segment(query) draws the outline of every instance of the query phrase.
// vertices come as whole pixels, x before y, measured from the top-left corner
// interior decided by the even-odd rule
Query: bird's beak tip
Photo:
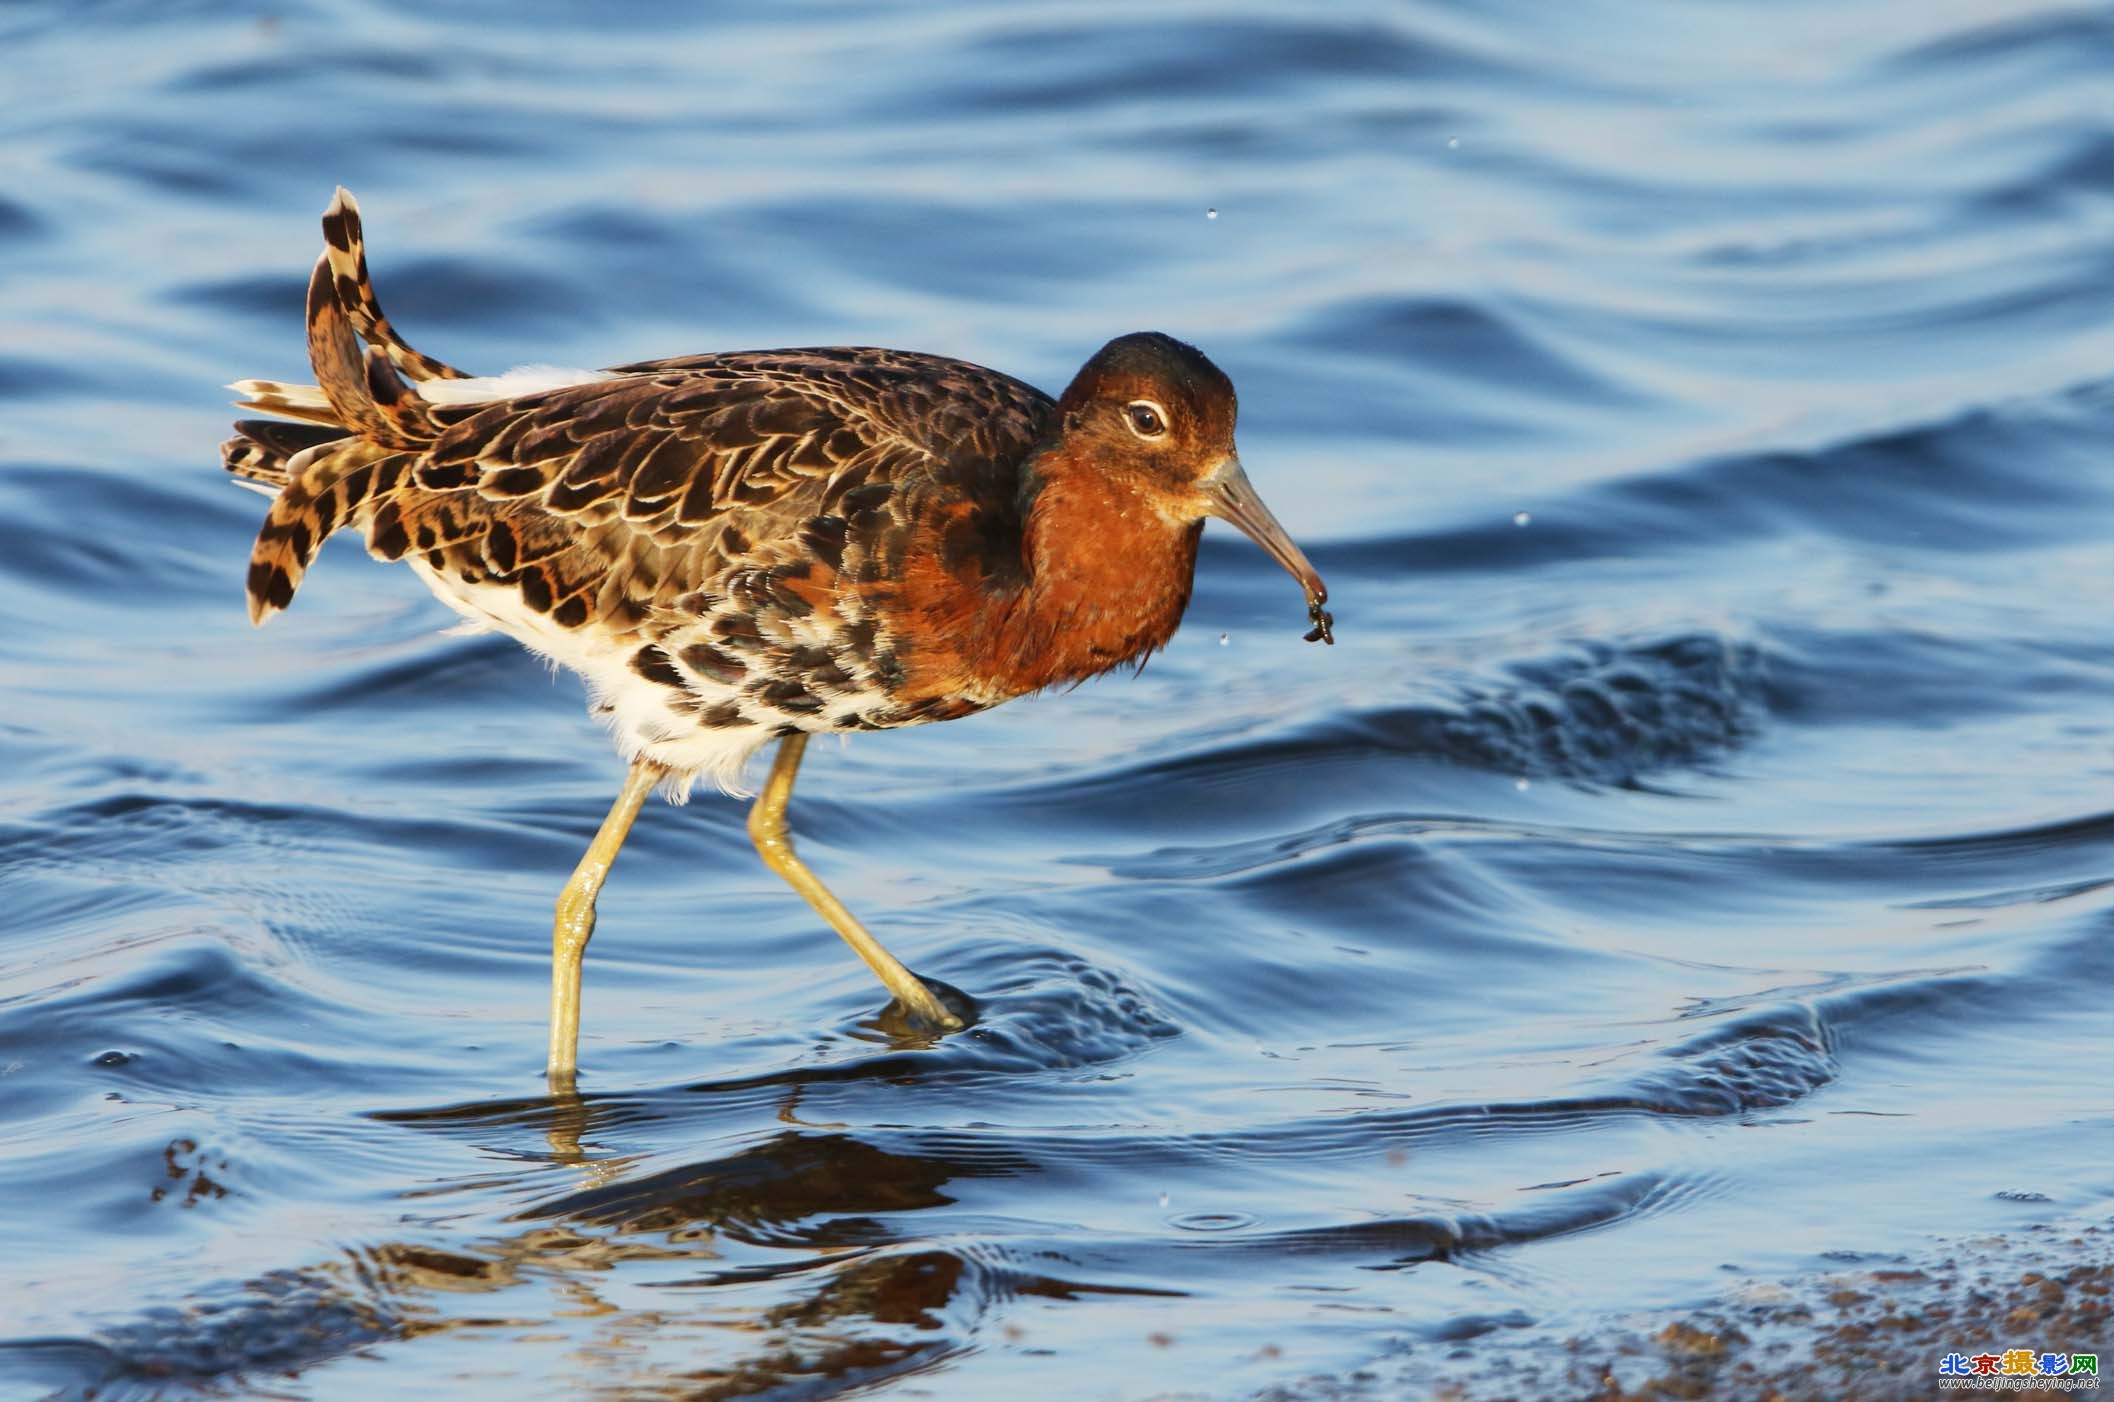
[[[1211,512],[1246,533],[1302,585],[1312,627],[1305,640],[1333,644],[1333,617],[1324,607],[1330,595],[1317,571],[1254,490],[1237,458],[1229,456],[1205,487]]]

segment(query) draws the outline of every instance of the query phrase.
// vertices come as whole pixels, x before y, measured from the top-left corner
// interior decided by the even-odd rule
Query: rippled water
[[[153,1391],[174,1381],[317,1395],[831,1394],[879,1382],[940,1395],[1237,1396],[1683,1302],[1749,1274],[2105,1209],[2114,1192],[2114,633],[2114,22],[2105,6],[2002,0],[1886,5],[789,6],[734,20],[671,7],[51,4],[0,10],[0,1190],[0,1393]],[[617,869],[589,960],[582,1102],[541,1095],[549,908],[620,773],[577,691],[504,641],[437,637],[451,617],[407,574],[333,545],[290,615],[252,633],[240,585],[260,503],[221,480],[224,380],[303,369],[299,307],[321,207],[340,180],[362,196],[382,295],[416,344],[478,370],[780,344],[888,343],[967,356],[1056,388],[1110,334],[1155,327],[1198,341],[1240,384],[1249,469],[1334,589],[1340,647],[1304,647],[1298,593],[1257,550],[1214,527],[1186,630],[1141,676],[811,755],[793,820],[815,864],[911,963],[980,1000],[979,1026],[936,1042],[882,1024],[871,978],[749,852],[732,802],[649,809]]]

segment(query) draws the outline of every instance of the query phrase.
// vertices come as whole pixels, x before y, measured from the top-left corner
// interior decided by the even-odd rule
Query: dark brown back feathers
[[[848,511],[872,513],[900,489],[913,493],[934,474],[994,473],[985,490],[1002,510],[1014,491],[1011,470],[1053,426],[1053,401],[1025,383],[968,363],[887,349],[831,348],[717,354],[635,364],[584,383],[493,403],[429,404],[406,379],[463,379],[463,372],[411,349],[391,328],[369,283],[356,205],[342,192],[325,218],[326,250],[310,281],[307,323],[316,388],[243,381],[248,406],[309,421],[314,428],[243,420],[222,453],[229,471],[281,489],[253,550],[248,586],[251,616],[259,622],[288,603],[324,538],[349,524],[363,527],[370,552],[391,560],[419,550],[436,569],[467,569],[475,582],[518,586],[528,604],[570,626],[592,615],[612,569],[632,583],[649,576],[652,605],[766,540],[845,537]]]

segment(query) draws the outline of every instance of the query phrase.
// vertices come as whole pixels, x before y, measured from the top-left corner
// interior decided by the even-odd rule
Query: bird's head
[[[1063,436],[1073,453],[1117,481],[1169,522],[1188,526],[1210,515],[1230,522],[1257,543],[1302,584],[1314,628],[1307,639],[1333,642],[1326,587],[1310,562],[1259,497],[1242,468],[1234,441],[1238,397],[1229,378],[1196,348],[1163,334],[1145,331],[1111,340],[1085,364],[1059,400]]]

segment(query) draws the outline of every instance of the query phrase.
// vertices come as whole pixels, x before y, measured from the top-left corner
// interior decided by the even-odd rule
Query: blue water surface
[[[1831,1258],[2109,1213],[2114,1176],[2114,10],[2053,0],[1637,6],[1608,3],[615,6],[23,1],[0,12],[0,1395],[508,1396],[1248,1396],[1387,1359],[1515,1349]],[[792,816],[808,857],[909,962],[980,1000],[980,1024],[941,1041],[906,1034],[859,963],[751,854],[734,801],[648,809],[614,873],[588,963],[582,1100],[552,1101],[541,1085],[550,904],[614,793],[621,768],[572,681],[500,638],[462,639],[412,575],[334,543],[285,617],[251,630],[241,580],[262,505],[219,471],[228,379],[303,376],[302,289],[334,183],[361,196],[381,294],[415,344],[479,372],[773,345],[880,343],[966,356],[1055,390],[1110,335],[1156,328],[1198,343],[1235,378],[1248,470],[1331,582],[1339,646],[1306,647],[1298,590],[1245,540],[1213,526],[1185,630],[1141,675],[811,754]]]

